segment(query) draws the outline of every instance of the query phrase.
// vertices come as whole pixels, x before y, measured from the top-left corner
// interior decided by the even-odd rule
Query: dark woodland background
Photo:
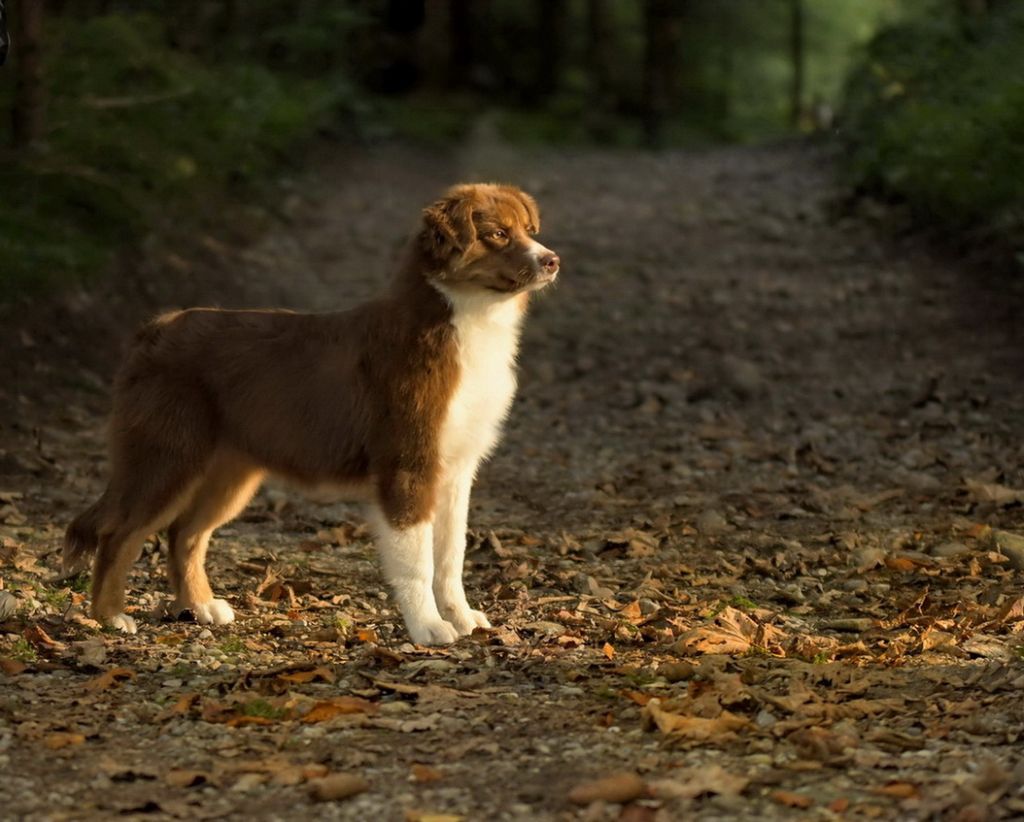
[[[0,296],[10,300],[104,271],[114,253],[168,224],[197,219],[239,196],[248,199],[284,168],[301,166],[305,150],[317,139],[368,141],[399,139],[456,145],[471,129],[486,126],[508,141],[663,148],[819,134],[840,144],[850,191],[899,201],[914,225],[935,226],[972,246],[997,247],[1003,261],[1019,266],[1024,199],[1024,4],[1012,0],[349,0],[250,0],[150,0],[17,0],[6,3],[14,46],[0,77],[0,161]]]

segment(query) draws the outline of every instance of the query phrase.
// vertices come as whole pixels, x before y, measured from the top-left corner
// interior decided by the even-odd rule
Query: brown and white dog
[[[115,381],[110,432],[111,479],[101,498],[72,522],[65,536],[64,563],[68,571],[81,568],[93,552],[92,614],[106,624],[134,634],[136,622],[124,612],[127,575],[148,535],[167,527],[174,612],[190,611],[201,624],[225,624],[235,619],[229,604],[213,595],[203,565],[211,532],[240,513],[269,472],[306,486],[339,488],[369,502],[383,567],[414,643],[447,643],[489,623],[485,614],[470,607],[463,589],[462,574],[470,490],[478,466],[496,444],[516,388],[515,357],[528,295],[556,279],[560,258],[530,237],[540,229],[535,200],[515,187],[483,184],[456,186],[429,208],[387,295],[349,311],[329,314],[192,309],[159,316],[140,331]]]

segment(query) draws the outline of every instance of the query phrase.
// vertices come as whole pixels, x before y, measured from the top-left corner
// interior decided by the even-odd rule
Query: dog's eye
[[[507,232],[501,229],[498,229],[491,232],[490,237],[493,239],[501,241],[509,238]]]

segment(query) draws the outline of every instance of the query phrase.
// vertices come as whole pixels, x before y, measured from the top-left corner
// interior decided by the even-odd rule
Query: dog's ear
[[[532,234],[540,232],[540,220],[538,207],[533,197],[517,188],[512,188],[511,190],[516,198],[522,203],[527,212],[529,220],[526,226],[527,231]]]
[[[456,254],[464,252],[476,240],[477,234],[473,219],[473,199],[468,193],[455,190],[443,199],[436,202],[423,210],[425,250],[440,263],[445,264]]]

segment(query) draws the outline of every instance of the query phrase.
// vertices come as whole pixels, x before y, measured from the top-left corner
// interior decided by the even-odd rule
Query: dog
[[[490,623],[483,612],[469,607],[462,580],[470,491],[479,465],[495,448],[516,388],[515,363],[520,332],[530,295],[556,280],[561,259],[533,238],[541,226],[536,201],[515,186],[467,183],[454,187],[422,212],[422,225],[409,244],[389,291],[374,301],[340,313],[308,314],[279,310],[188,309],[158,316],[139,331],[115,379],[109,437],[110,480],[100,499],[69,524],[62,558],[67,574],[84,568],[94,553],[90,612],[105,625],[135,634],[137,622],[124,612],[127,577],[148,535],[167,528],[172,613],[190,612],[198,623],[220,625],[234,620],[231,605],[213,595],[204,567],[211,532],[241,513],[268,473],[307,487],[339,489],[344,497],[367,502],[383,569],[413,643],[443,645]]]

